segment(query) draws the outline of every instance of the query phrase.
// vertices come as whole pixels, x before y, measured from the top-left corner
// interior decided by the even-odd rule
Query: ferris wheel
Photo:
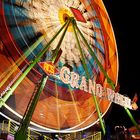
[[[1,99],[0,106],[2,109],[2,114],[17,122],[26,121],[28,125],[40,131],[49,132],[70,132],[81,131],[99,122],[104,132],[105,131],[103,118],[109,109],[111,104],[111,102],[105,99],[95,96],[93,92],[89,93],[89,80],[95,82],[103,87],[110,88],[114,88],[118,79],[118,59],[117,48],[113,30],[108,14],[101,0],[51,0],[5,0],[0,2],[0,85]],[[64,74],[61,70],[65,70]]]

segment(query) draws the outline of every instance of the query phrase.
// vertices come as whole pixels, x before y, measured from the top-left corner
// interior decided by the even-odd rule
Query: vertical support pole
[[[32,101],[31,102],[31,106],[30,104],[29,108],[25,114],[26,114],[25,117],[23,117],[21,124],[21,125],[18,130],[15,134],[15,140],[26,140],[27,136],[27,130],[31,120],[33,114],[36,106],[39,99],[40,95],[44,88],[47,80],[48,78],[49,77],[44,75],[42,78],[41,82],[37,91],[37,93],[35,93],[35,95]]]
[[[52,62],[53,63],[54,63],[56,59],[60,49],[62,41],[63,41],[65,35],[71,20],[71,17],[68,21],[68,23],[59,41],[53,55]]]
[[[2,133],[4,130],[4,124],[5,120],[3,120],[2,123]]]
[[[78,48],[79,48],[82,59],[83,66],[85,71],[88,78],[89,80],[90,78],[90,74],[89,76],[88,68],[87,68],[85,60],[84,55],[82,52],[82,51],[78,37],[75,29],[76,21],[73,19],[72,23],[75,36],[78,46]],[[105,136],[106,131],[105,130],[104,122],[103,122],[99,107],[95,96],[93,92],[92,91],[93,98],[95,105],[97,113],[99,117],[100,122],[103,133]]]
[[[87,47],[89,51],[89,52],[91,55],[95,60],[100,69],[103,73],[107,79],[107,81],[111,86],[114,90],[115,88],[114,83],[113,82],[108,75],[100,62],[93,51],[90,47],[87,41],[81,32],[77,25],[76,26],[75,24],[76,28],[81,36]]]
[[[8,128],[7,129],[8,133],[10,133],[11,123],[10,119],[8,122]]]
[[[28,129],[28,135],[27,140],[30,140],[30,129]]]

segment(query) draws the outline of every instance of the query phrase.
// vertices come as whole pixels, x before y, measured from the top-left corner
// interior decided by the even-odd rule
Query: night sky
[[[139,13],[138,2],[133,3],[133,1],[121,0],[103,0],[111,21],[116,39],[119,61],[119,68],[118,81],[120,85],[120,93],[128,96],[132,99],[135,93],[139,94],[138,95],[138,101],[137,103],[139,107],[136,111],[130,111],[135,119],[136,121],[140,123],[140,87],[139,83],[140,77],[140,68],[138,68],[140,63],[139,61],[140,59],[139,44],[140,38],[139,25],[138,21],[140,16]],[[133,126],[133,125],[123,107],[120,106],[113,103],[112,102],[112,107],[105,120],[106,124],[113,128],[117,125],[123,125],[127,127],[127,128]]]

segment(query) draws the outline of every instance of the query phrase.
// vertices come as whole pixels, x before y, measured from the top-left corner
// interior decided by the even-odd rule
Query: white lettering
[[[131,103],[131,99],[127,97],[125,97],[125,102],[124,106],[128,108],[130,108],[131,107],[132,109]]]
[[[79,74],[78,74],[74,72],[70,72],[69,68],[68,68],[64,66],[60,71],[60,79],[66,84],[70,84],[72,88],[79,88],[79,89],[99,97],[103,99],[103,98],[120,105],[126,107],[130,109],[134,109],[132,108],[131,99],[122,95],[118,93],[115,93],[115,91],[109,88],[105,88],[100,84],[96,84],[96,82],[95,82],[90,79],[88,79],[88,83],[87,84],[86,77],[84,76],[81,77],[81,81],[80,82],[80,78]]]
[[[66,84],[69,84],[70,80],[70,72],[69,68],[68,68],[64,66],[64,68],[63,66],[60,72],[60,77],[62,81]]]
[[[89,82],[89,88],[88,92],[95,95],[96,85],[96,83],[91,81],[91,80],[90,78],[88,84]]]
[[[114,95],[115,97],[114,93],[115,95],[114,91],[108,88],[107,87],[107,92],[108,100],[112,101],[113,103],[114,100]]]
[[[75,72],[71,72],[71,79],[70,84],[72,88],[79,88],[78,82],[79,80],[79,75],[76,73]]]
[[[85,90],[83,91],[88,92],[87,88],[87,84],[86,79],[83,75],[81,83],[79,88],[82,90]]]
[[[102,97],[103,92],[103,88],[100,84],[96,84],[96,94],[95,95],[99,96],[97,97]]]

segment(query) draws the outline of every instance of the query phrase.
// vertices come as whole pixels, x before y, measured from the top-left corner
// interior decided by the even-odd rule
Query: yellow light
[[[53,65],[46,63],[45,62],[43,68],[47,73],[52,74],[54,74],[55,70],[55,67]]]
[[[64,8],[60,8],[62,9],[59,9],[58,15],[60,22],[62,25],[66,22],[67,18],[72,17],[73,17],[73,16],[72,12],[68,9]],[[68,31],[71,32],[73,31],[71,23],[68,28]]]

